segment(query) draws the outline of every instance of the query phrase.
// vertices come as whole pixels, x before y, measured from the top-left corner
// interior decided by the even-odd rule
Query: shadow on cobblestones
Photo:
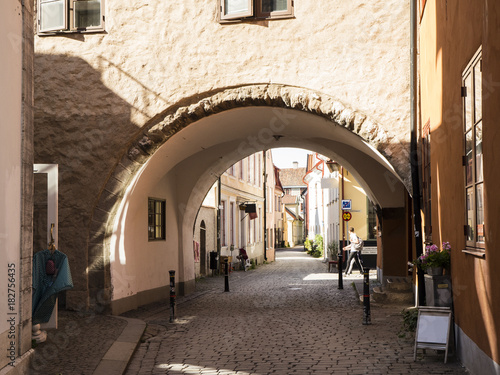
[[[125,320],[110,316],[74,312],[61,310],[58,316],[58,330],[47,330],[48,337],[46,342],[38,344],[33,355],[29,372],[29,375],[68,374],[91,375],[106,352],[124,329],[127,324]]]
[[[467,374],[460,364],[451,357],[447,364],[443,364],[443,355],[430,351],[413,362],[413,339],[398,337],[402,322],[401,311],[405,306],[373,306],[371,313],[372,325],[362,326],[363,310],[353,289],[347,286],[342,290],[337,289],[337,274],[327,274],[325,264],[299,251],[277,250],[277,261],[247,272],[233,272],[230,276],[230,293],[224,293],[224,277],[208,277],[197,283],[197,291],[193,294],[179,299],[177,306],[177,322],[168,323],[169,307],[166,301],[141,308],[123,315],[145,320],[148,324],[146,333],[127,370],[127,374],[357,374]]]

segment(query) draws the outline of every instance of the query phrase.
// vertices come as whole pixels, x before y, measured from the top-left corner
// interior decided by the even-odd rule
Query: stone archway
[[[211,116],[238,108],[257,107],[272,107],[298,111],[323,118],[333,126],[342,128],[359,137],[368,147],[381,156],[393,171],[392,179],[400,181],[409,191],[410,181],[410,173],[408,159],[408,147],[399,140],[398,135],[393,134],[375,121],[363,114],[345,106],[331,97],[308,89],[281,85],[264,84],[231,88],[189,99],[157,116],[132,140],[131,145],[111,173],[94,209],[88,237],[89,271],[89,294],[105,301],[110,301],[111,281],[109,261],[107,254],[113,234],[113,225],[117,211],[127,188],[134,185],[139,177],[138,173],[141,169],[169,139],[191,125]]]

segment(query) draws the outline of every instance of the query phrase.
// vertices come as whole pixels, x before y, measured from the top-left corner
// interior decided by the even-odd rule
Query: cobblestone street
[[[344,280],[344,290],[337,289],[337,273],[326,273],[327,265],[297,249],[277,250],[277,261],[246,272],[233,272],[230,276],[230,293],[224,293],[224,277],[209,277],[198,281],[196,293],[178,300],[175,323],[169,323],[169,309],[166,303],[147,306],[123,315],[145,320],[149,326],[127,369],[127,374],[357,374],[467,374],[466,370],[450,355],[447,365],[443,363],[444,355],[428,349],[425,356],[420,350],[417,362],[413,361],[413,337],[400,338],[398,334],[402,328],[401,310],[406,306],[384,306],[371,304],[371,325],[362,325],[363,307],[358,301],[352,282],[362,282],[358,270]]]

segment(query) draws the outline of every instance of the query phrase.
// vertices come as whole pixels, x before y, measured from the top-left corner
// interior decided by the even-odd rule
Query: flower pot
[[[427,274],[433,276],[439,276],[443,274],[443,267],[430,267],[428,268],[427,269]]]

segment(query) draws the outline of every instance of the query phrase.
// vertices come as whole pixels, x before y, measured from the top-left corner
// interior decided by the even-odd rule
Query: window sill
[[[289,19],[293,19],[297,18],[293,15],[284,15],[280,16],[264,17],[259,17],[255,16],[243,18],[228,19],[224,19],[218,18],[218,23],[223,24],[247,23],[254,23],[260,21],[284,20]]]
[[[467,248],[463,250],[462,251],[462,252],[482,259],[485,259],[485,254],[484,250],[475,249],[471,248]]]
[[[37,35],[41,37],[50,36],[56,36],[80,34],[107,34],[106,30],[104,29],[90,29],[88,30],[68,30],[56,31],[42,32],[38,32]]]

